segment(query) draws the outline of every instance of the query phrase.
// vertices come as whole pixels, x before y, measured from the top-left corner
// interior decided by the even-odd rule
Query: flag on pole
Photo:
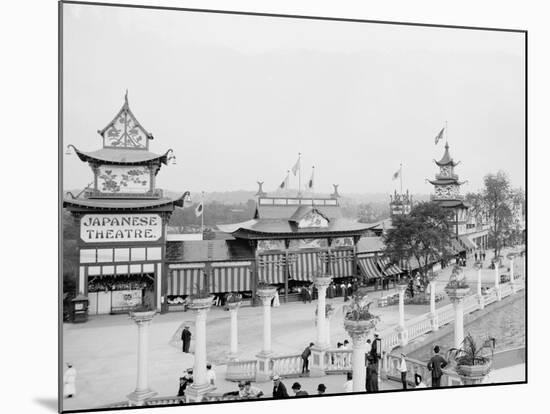
[[[301,168],[301,158],[299,153],[299,156],[296,162],[292,168],[292,172],[295,177],[297,173]]]
[[[290,171],[287,171],[287,174],[285,178],[281,183],[279,186],[279,189],[287,189],[289,185],[289,175]]]
[[[439,132],[435,138],[435,144],[437,145],[438,142],[443,138],[443,134],[445,129],[445,127],[443,127],[440,132]]]
[[[197,206],[195,209],[195,213],[196,217],[201,217],[203,213],[203,201],[201,201]]]
[[[399,170],[395,172],[392,176],[392,180],[396,180],[398,177],[399,179],[399,177],[401,173],[401,169],[399,169]]]
[[[309,190],[313,189],[314,185],[314,165],[312,168],[311,176],[308,182],[307,186]]]

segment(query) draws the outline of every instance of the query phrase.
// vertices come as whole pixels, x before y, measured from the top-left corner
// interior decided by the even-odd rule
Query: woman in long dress
[[[76,393],[76,389],[75,385],[77,373],[76,369],[72,365],[71,363],[67,363],[68,368],[65,372],[63,377],[64,391],[64,397],[68,398],[72,398]]]

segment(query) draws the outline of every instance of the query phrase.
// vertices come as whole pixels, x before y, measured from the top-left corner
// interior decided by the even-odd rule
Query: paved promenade
[[[137,348],[137,328],[127,315],[108,315],[94,317],[84,324],[63,324],[63,348],[64,362],[72,362],[78,372],[76,398],[64,400],[64,409],[81,409],[100,406],[122,400],[135,388]],[[184,370],[193,366],[193,354],[182,354],[181,349],[169,344],[170,340],[181,324],[188,323],[194,332],[194,317],[192,312],[175,312],[156,316],[150,328],[149,355],[149,384],[161,396],[176,395],[178,387],[178,379]],[[275,353],[283,355],[300,353],[305,346],[316,338],[315,317],[316,301],[307,304],[297,303],[281,304],[280,308],[272,308],[272,347]],[[223,381],[224,365],[229,347],[230,313],[220,308],[213,308],[209,313],[207,323],[207,359],[214,363],[218,378],[218,387],[220,392],[235,390],[235,384]],[[239,310],[239,349],[240,359],[252,359],[260,350],[262,345],[263,320],[260,307],[244,307]],[[337,310],[331,320],[331,345],[335,347],[337,342],[348,338],[343,326],[343,298],[327,299]],[[299,380],[308,392],[314,392],[318,383],[323,382],[330,392],[341,392],[345,380],[342,375],[332,375],[316,379],[305,378]],[[372,311],[380,316],[379,330],[398,325],[398,305],[379,308],[373,305]],[[429,311],[429,305],[406,305],[406,321]],[[494,283],[494,270],[487,269],[491,252],[488,252],[485,267],[482,273],[483,282],[490,286]],[[437,290],[442,292],[452,269],[446,268],[438,276]],[[477,271],[469,267],[465,269],[467,278],[474,287],[477,282]],[[373,301],[377,296],[386,295],[388,291],[379,291],[369,294]],[[270,392],[271,383],[266,383],[259,386]],[[516,273],[522,268],[521,259],[516,261]],[[437,304],[441,307],[449,302],[447,298]],[[294,380],[284,380],[289,389]],[[382,388],[391,388],[394,384],[385,384]],[[473,265],[473,258],[467,264]],[[194,346],[192,341],[191,352]]]

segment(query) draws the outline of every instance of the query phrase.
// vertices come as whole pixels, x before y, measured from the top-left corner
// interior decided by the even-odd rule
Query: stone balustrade
[[[255,381],[256,377],[257,367],[258,360],[239,360],[241,361],[231,360],[233,361],[228,361],[225,379],[229,381],[247,381],[245,380]]]
[[[302,361],[301,354],[294,354],[296,355],[281,356],[271,357],[271,371],[274,375],[276,374],[282,377],[297,377],[301,375],[302,371]]]
[[[352,350],[338,348],[336,349],[329,349],[325,351],[325,370],[326,374],[335,374],[352,371]]]
[[[429,387],[431,386],[431,373],[427,367],[427,362],[421,361],[406,357],[405,359],[407,363],[407,380],[410,385],[414,385],[414,378],[415,374],[419,374],[422,378],[425,384]],[[401,357],[398,355],[390,355],[392,354],[386,356],[387,378],[396,381],[401,382],[401,374],[400,369]],[[458,374],[453,370],[445,369],[443,372],[443,376],[441,380],[441,386],[447,386],[462,385],[462,382]]]
[[[431,320],[424,315],[419,316],[408,322],[406,327],[409,339],[413,339],[419,337],[432,330]]]

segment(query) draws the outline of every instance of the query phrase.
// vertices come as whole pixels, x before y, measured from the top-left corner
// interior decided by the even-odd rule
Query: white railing
[[[385,352],[390,352],[394,348],[399,345],[400,341],[399,340],[399,336],[394,327],[391,327],[381,332],[380,337],[381,335],[381,350]]]
[[[500,285],[501,293],[501,298],[507,297],[513,293],[512,287],[510,283],[505,283],[507,284],[502,284]]]
[[[238,381],[249,380],[254,381],[256,376],[257,366],[257,360],[246,360],[242,361],[228,361],[227,366],[226,374],[225,378],[229,381]]]
[[[272,371],[274,375],[276,374],[282,377],[288,377],[299,376],[302,372],[302,363],[301,353],[296,355],[271,357],[271,371]]]
[[[453,321],[454,319],[454,311],[453,307],[451,304],[444,306],[436,310],[438,316],[438,320],[439,326],[442,326],[447,324]]]
[[[471,313],[479,309],[480,309],[480,305],[478,297],[476,293],[475,295],[471,295],[465,298],[464,303],[464,313],[467,314]]]
[[[407,357],[405,358],[407,365],[407,381],[410,385],[414,385],[414,380],[415,374],[419,374],[422,378],[423,381],[427,386],[431,386],[431,373],[427,367],[427,363]],[[388,379],[401,382],[401,375],[400,366],[401,360],[400,356],[388,354],[386,362],[387,370],[386,374]],[[443,376],[441,379],[441,386],[461,385],[462,381],[458,375],[454,370],[444,369],[443,372]]]
[[[486,306],[492,303],[497,301],[498,299],[496,291],[494,288],[491,288],[487,290],[485,295],[483,297],[485,307]]]
[[[324,362],[325,368],[326,373],[333,373],[346,371],[350,371],[352,368],[352,362],[351,364],[353,350],[337,349],[331,349],[326,351],[325,352],[325,358]]]
[[[407,336],[409,340],[415,339],[431,331],[432,330],[432,326],[430,317],[425,315],[421,315],[409,321],[407,321],[406,326]]]

